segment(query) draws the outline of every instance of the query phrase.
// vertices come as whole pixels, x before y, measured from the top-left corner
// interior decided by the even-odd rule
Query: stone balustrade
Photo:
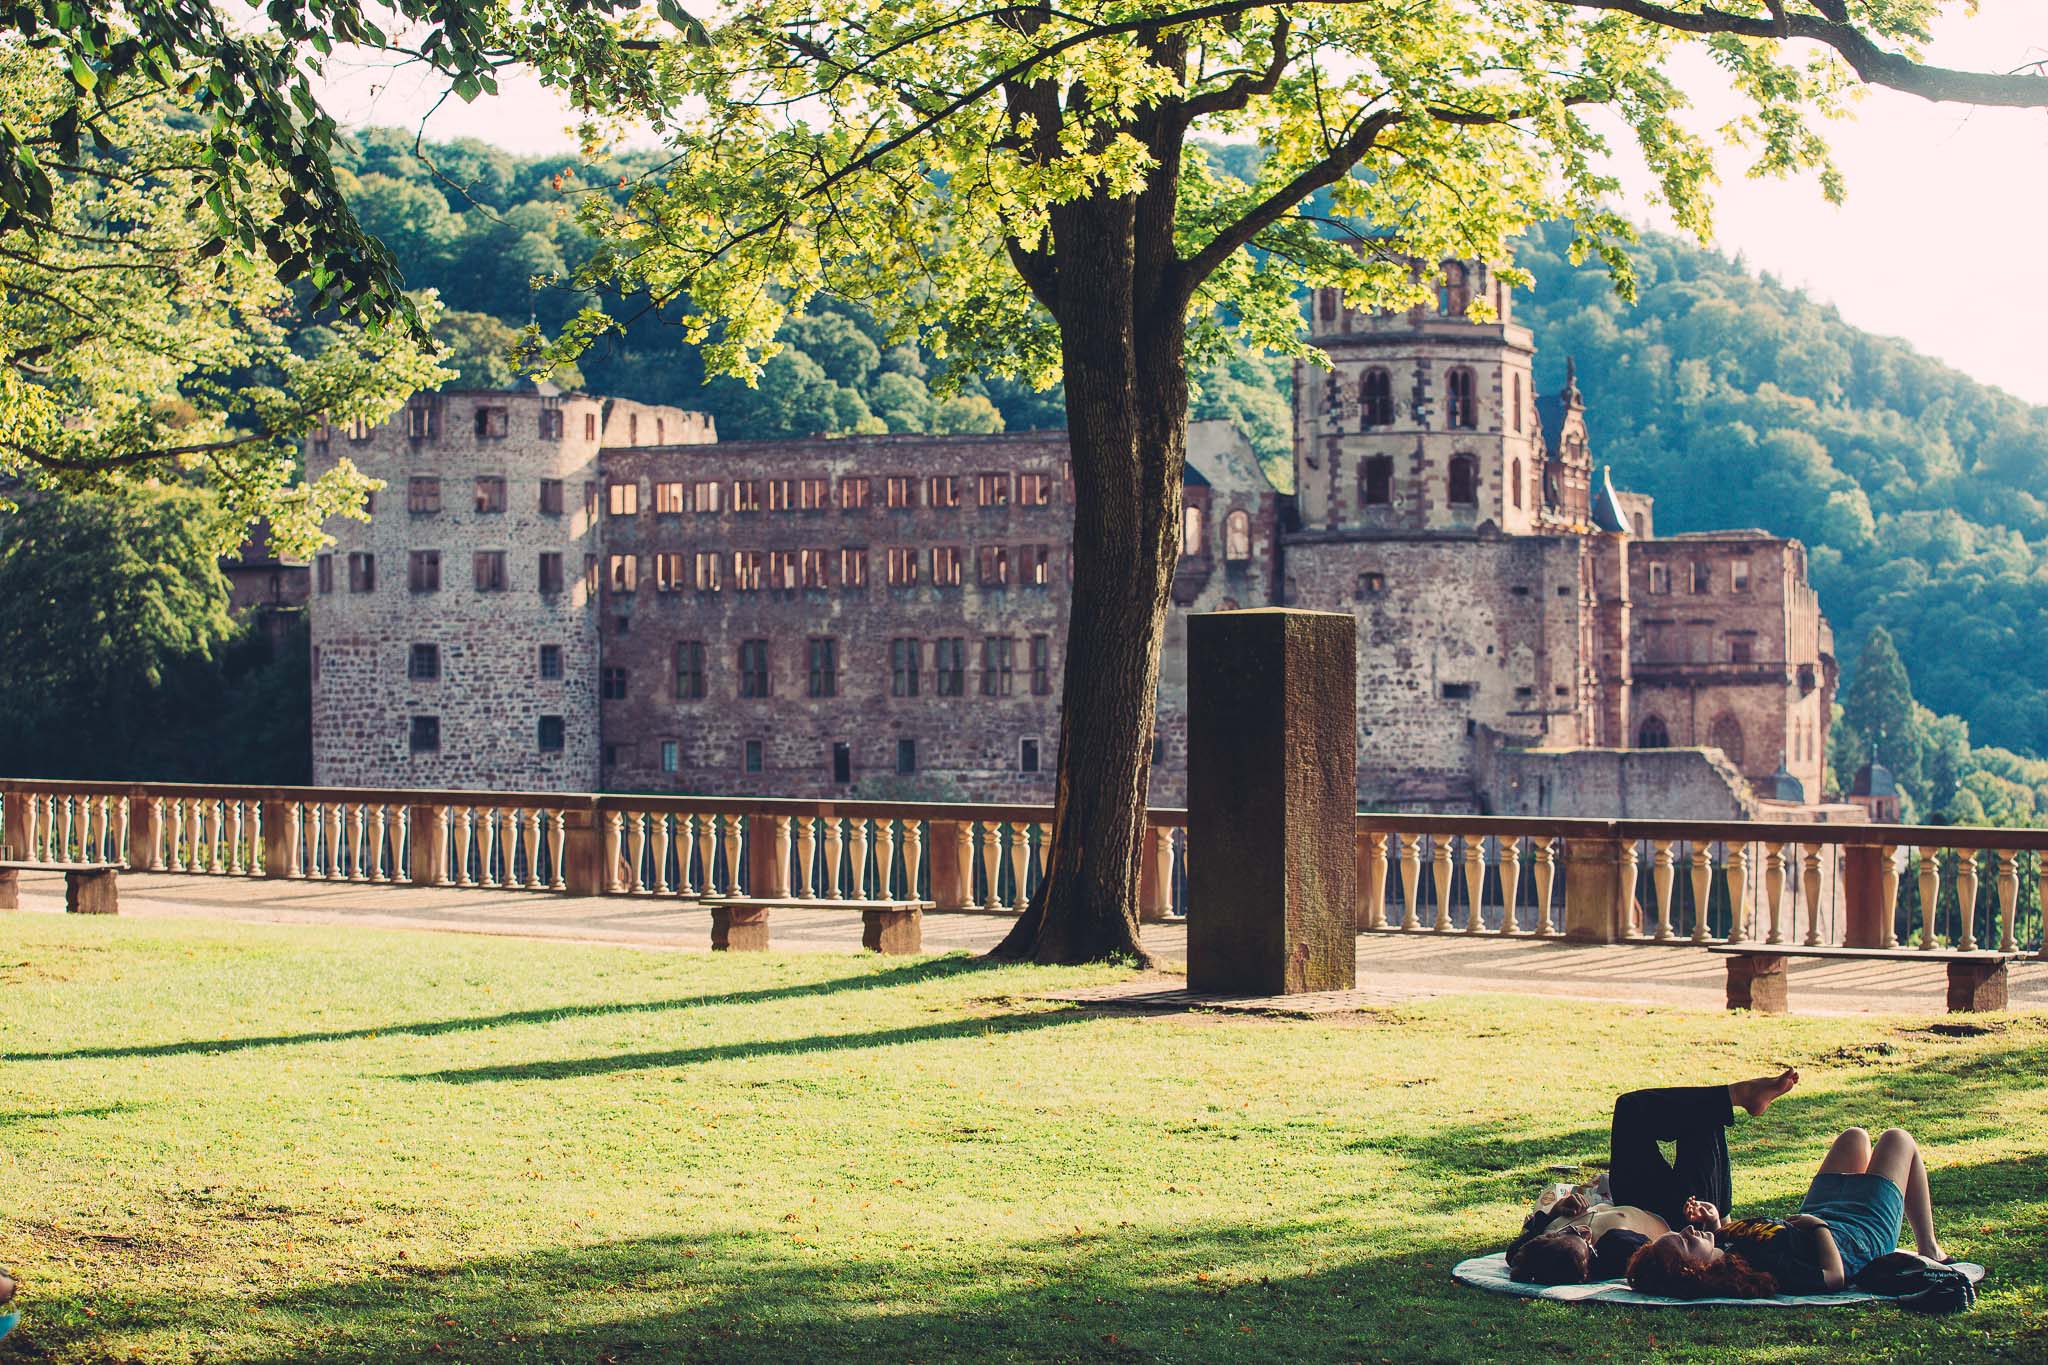
[[[19,860],[117,862],[133,871],[713,901],[741,895],[811,901],[902,899],[956,911],[1020,912],[1044,875],[1052,815],[1047,807],[660,796],[315,789],[0,780],[0,850]],[[1857,824],[1647,822],[1362,814],[1356,819],[1357,926],[1368,933],[1525,935],[1585,941],[1987,948],[2042,953],[2041,906],[2048,898],[2048,831]],[[1188,840],[1183,811],[1151,810],[1141,853],[1140,918],[1156,922],[1185,913]]]

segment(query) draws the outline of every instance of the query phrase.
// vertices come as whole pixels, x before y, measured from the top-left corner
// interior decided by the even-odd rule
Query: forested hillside
[[[2048,412],[2030,407],[1890,340],[1852,329],[1831,309],[1687,243],[1653,237],[1635,252],[1641,301],[1625,304],[1598,267],[1568,264],[1562,227],[1533,231],[1520,256],[1538,281],[1519,314],[1537,330],[1541,386],[1561,386],[1566,356],[1576,358],[1600,461],[1612,464],[1616,484],[1654,495],[1661,531],[1756,526],[1805,540],[1845,666],[1853,670],[1874,625],[1888,628],[1922,711],[1908,736],[1887,732],[1884,756],[1910,776],[1920,814],[2028,820],[2048,802],[2048,765],[1971,747],[1972,742],[2048,754],[2048,671],[2028,642],[2048,603]],[[396,250],[414,287],[434,287],[452,312],[446,328],[466,383],[504,383],[513,375],[502,354],[521,324],[561,324],[582,301],[568,289],[528,281],[565,278],[590,250],[568,212],[576,195],[608,192],[624,166],[597,172],[568,158],[519,159],[477,143],[429,147],[423,163],[407,134],[375,130],[360,137],[349,164],[364,221]],[[586,355],[580,378],[590,389],[710,410],[725,439],[865,431],[985,431],[1061,425],[1061,395],[967,377],[948,395],[937,358],[883,337],[863,315],[828,304],[793,322],[757,390],[723,378],[710,382],[669,316],[646,313]],[[1249,356],[1202,376],[1197,414],[1236,419],[1282,481],[1287,476],[1289,364]],[[1845,731],[1837,753],[1856,759],[1863,740]]]

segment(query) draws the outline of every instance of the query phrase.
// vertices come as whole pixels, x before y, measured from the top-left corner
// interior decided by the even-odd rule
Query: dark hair
[[[1549,1285],[1585,1283],[1589,1278],[1593,1252],[1586,1238],[1561,1230],[1530,1239],[1513,1256],[1510,1267],[1511,1278],[1519,1282]]]
[[[1769,1298],[1780,1292],[1775,1279],[1734,1252],[1727,1252],[1714,1261],[1705,1263],[1686,1259],[1676,1243],[1662,1237],[1637,1251],[1628,1264],[1626,1278],[1631,1288],[1644,1294],[1681,1299],[1725,1298]]]

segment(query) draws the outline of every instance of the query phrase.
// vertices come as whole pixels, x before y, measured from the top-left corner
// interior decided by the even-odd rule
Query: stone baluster
[[[1997,891],[2000,915],[1999,952],[2013,952],[2017,950],[2015,927],[2019,882],[2017,866],[2017,852],[2013,850],[1998,851]]]
[[[1690,879],[1693,896],[1693,926],[1690,938],[1695,944],[1709,941],[1708,913],[1713,869],[1710,858],[1710,846],[1702,841],[1692,841],[1690,857]]]
[[[876,820],[875,838],[876,844],[876,899],[889,900],[898,899],[895,893],[895,861],[898,840],[895,821],[889,817]]]
[[[1822,844],[1806,843],[1801,845],[1804,851],[1802,863],[1802,883],[1807,912],[1808,926],[1804,946],[1820,946],[1823,941],[1819,926],[1822,884]]]
[[[1483,926],[1484,852],[1484,837],[1475,835],[1465,835],[1461,837],[1463,849],[1463,878],[1468,908],[1468,917],[1464,932],[1468,934],[1477,934]],[[1448,912],[1449,898],[1447,894],[1444,898],[1444,909]]]
[[[1419,927],[1419,906],[1421,871],[1420,835],[1402,833],[1397,835],[1399,842],[1399,870],[1403,896],[1403,916],[1400,928],[1405,931],[1413,931]]]
[[[1727,941],[1731,944],[1744,943],[1749,937],[1747,924],[1748,908],[1748,846],[1740,842],[1727,844],[1724,860],[1724,878],[1728,893],[1730,909],[1730,927]]]
[[[254,862],[253,850],[245,851],[246,814],[244,801],[237,799],[232,804],[231,834],[229,872],[233,875],[245,875],[251,868]]]
[[[202,834],[202,814],[200,802],[188,797],[184,802],[186,833],[186,850],[183,870],[189,873],[204,872]]]
[[[741,866],[742,816],[729,813],[720,817],[721,839],[724,851],[725,879],[726,895],[737,898],[743,895],[740,876]]]
[[[1624,840],[1619,843],[1617,865],[1618,902],[1621,916],[1624,921],[1622,936],[1626,938],[1640,937],[1643,929],[1640,903],[1637,893],[1639,883],[1640,851],[1637,840]]]
[[[672,889],[668,876],[668,864],[670,848],[669,817],[666,812],[656,812],[651,817],[653,824],[653,862],[649,889],[657,895],[668,895]],[[682,854],[682,861],[687,862],[689,854],[685,843]]]
[[[1766,941],[1769,945],[1783,943],[1781,919],[1787,868],[1786,843],[1766,843],[1764,890],[1768,909],[1769,921]]]
[[[541,845],[543,812],[536,808],[530,808],[525,813],[523,823],[526,869],[523,885],[526,889],[539,890],[544,886],[539,855]]]
[[[1888,949],[1897,947],[1896,920],[1901,877],[1896,848],[1886,847],[1881,850],[1880,875],[1880,894],[1883,910],[1880,941],[1880,946]]]
[[[480,860],[484,874],[483,884],[494,889],[504,889],[511,885],[512,866],[516,836],[508,839],[506,828],[509,813],[505,808],[489,807],[484,810],[483,839],[480,849]]]
[[[1014,822],[1010,827],[1009,863],[1012,881],[1011,894],[1012,908],[1021,913],[1026,907],[1029,899],[1027,887],[1030,853],[1028,834],[1029,825]],[[1171,904],[1171,882],[1170,877],[1162,885],[1163,898],[1167,904]]]
[[[685,900],[701,900],[704,893],[695,865],[696,834],[694,825],[708,818],[687,813],[680,813],[675,816],[675,834],[674,845],[677,868],[675,892]]]
[[[1535,931],[1536,937],[1549,937],[1553,927],[1553,892],[1561,850],[1555,837],[1535,838],[1535,863],[1534,876],[1537,905]]]
[[[1387,835],[1381,831],[1358,831],[1355,836],[1355,854],[1358,864],[1358,924],[1361,929],[1376,930],[1384,926],[1387,861],[1386,851]]]
[[[465,804],[454,819],[456,847],[455,852],[456,884],[462,887],[470,887],[477,884],[472,871],[472,847],[475,835],[475,809]]]
[[[385,871],[385,859],[387,828],[389,817],[389,806],[384,803],[377,803],[373,809],[373,834],[370,857],[371,875],[370,880],[375,883],[383,883],[390,880]]]
[[[1001,902],[998,893],[998,871],[996,839],[996,828],[993,822],[984,820],[977,823],[977,842],[979,861],[985,884],[984,909],[999,910]],[[1170,849],[1166,857],[1170,860]]]
[[[869,899],[867,892],[867,868],[869,841],[867,818],[858,816],[848,820],[849,880],[851,899],[860,900]]]
[[[43,856],[40,849],[41,822],[40,817],[41,798],[31,792],[26,799],[25,806],[23,841],[20,846],[22,859],[28,861],[54,861]]]
[[[1448,930],[1450,917],[1452,856],[1449,836],[1433,835],[1430,839],[1431,887],[1436,903],[1431,925],[1432,932],[1442,933]]]
[[[795,817],[797,854],[797,878],[792,892],[797,898],[807,900],[814,898],[814,867],[817,832],[817,817]]]
[[[1976,910],[1979,886],[1979,872],[1977,864],[1977,849],[1957,849],[1956,882],[1961,928],[1959,947],[1962,951],[1975,951],[1978,946],[1975,928]]]
[[[717,854],[716,840],[717,832],[711,815],[694,816],[696,848],[701,869],[698,876],[700,898],[720,895],[716,866]],[[728,881],[731,881],[732,869],[728,867]]]
[[[1674,872],[1673,839],[1653,840],[1652,883],[1656,906],[1656,920],[1653,937],[1658,941],[1668,941],[1671,936],[1671,907],[1674,884]]]
[[[1502,905],[1502,918],[1497,933],[1508,936],[1519,934],[1518,917],[1521,863],[1520,836],[1504,835],[1498,839],[1498,871]]]
[[[923,826],[921,821],[916,819],[905,819],[902,834],[904,874],[904,899],[916,901],[924,899],[920,878],[923,856]],[[1050,827],[1040,826],[1044,831]]]
[[[567,842],[567,812],[555,811],[549,814],[549,825],[551,837],[550,873],[549,890],[558,892],[567,891],[567,885],[564,872]]]
[[[844,846],[841,818],[835,815],[826,820],[823,832],[824,874],[823,890],[825,898],[830,900],[845,899],[840,870]]]
[[[648,835],[646,814],[639,812],[628,812],[626,816],[629,831],[630,859],[625,880],[625,890],[628,895],[639,895],[643,891],[642,870],[646,862]]]
[[[304,879],[306,875],[306,865],[303,822],[306,815],[305,802],[290,802],[283,805],[286,823],[284,829],[285,863],[283,876],[287,879]]]
[[[1921,919],[1919,946],[1921,950],[1931,950],[1935,947],[1934,922],[1938,906],[1939,884],[1939,848],[1931,846],[1921,846],[1919,854],[1918,885]]]
[[[102,861],[106,830],[105,797],[86,797],[84,803],[84,824],[85,836],[84,861]]]
[[[1036,877],[1034,888],[1049,875],[1051,846],[1051,823],[1042,823],[1037,826],[1037,840],[1034,858]]]

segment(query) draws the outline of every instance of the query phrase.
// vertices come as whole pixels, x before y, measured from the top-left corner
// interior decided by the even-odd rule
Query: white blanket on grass
[[[1677,1299],[1639,1293],[1619,1279],[1588,1283],[1546,1286],[1512,1280],[1504,1252],[1462,1261],[1452,1271],[1455,1281],[1493,1292],[1572,1303],[1591,1302],[1645,1306],[1682,1307],[1731,1306],[1754,1307],[1833,1307],[1872,1301],[1887,1301],[1885,1296],[1853,1289],[1832,1293],[1778,1296],[1762,1299],[1725,1298]],[[1973,1283],[1983,1280],[1985,1267],[1959,1261],[1952,1267],[1968,1276]]]

